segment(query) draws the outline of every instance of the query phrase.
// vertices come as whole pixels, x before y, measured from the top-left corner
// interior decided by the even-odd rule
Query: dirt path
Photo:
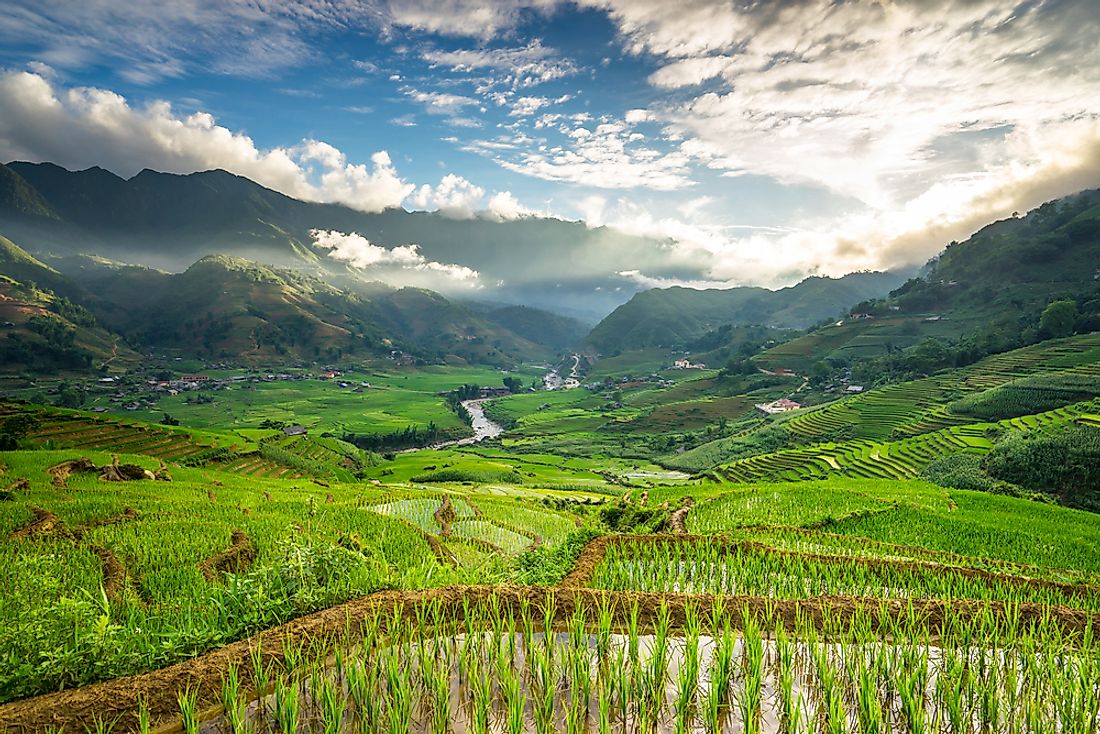
[[[433,518],[439,525],[441,529],[440,533],[440,537],[445,538],[451,537],[453,533],[453,523],[457,517],[453,505],[449,496],[445,494],[443,500],[439,506],[433,514]]]
[[[90,546],[90,550],[100,558],[102,569],[102,582],[105,595],[112,601],[117,601],[123,598],[124,592],[127,585],[133,582],[125,568],[114,553],[108,548],[97,546]]]
[[[683,499],[683,504],[680,508],[673,512],[669,518],[669,526],[672,532],[678,534],[687,534],[686,519],[688,514],[694,505],[694,499],[688,496]]]
[[[442,564],[453,566],[457,566],[457,561],[453,554],[449,551],[437,537],[429,533],[422,532],[422,536],[430,548],[437,561]]]

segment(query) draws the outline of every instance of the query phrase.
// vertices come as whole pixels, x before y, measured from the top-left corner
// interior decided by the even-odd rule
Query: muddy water
[[[666,640],[664,675],[651,674],[660,667],[657,640],[653,635],[638,636],[633,647],[628,635],[586,635],[578,644],[565,632],[549,638],[554,659],[550,707],[538,671],[547,649],[544,634],[534,633],[529,651],[521,634],[457,636],[377,651],[368,657],[354,652],[345,658],[343,672],[331,665],[324,673],[346,699],[346,709],[338,729],[326,728],[318,697],[312,697],[310,675],[297,684],[301,710],[297,732],[407,731],[411,734],[539,734],[550,731],[583,734],[648,731],[657,734],[714,734],[714,725],[706,722],[707,699],[715,685],[721,692],[717,729],[723,734],[776,734],[783,731],[777,648],[773,640],[763,639],[763,677],[758,725],[746,727],[738,707],[745,688],[741,672],[746,650],[743,638],[735,638],[730,679],[720,683],[711,679],[718,642],[713,637],[699,636],[697,647],[698,675],[682,689],[690,691],[689,699],[681,695],[680,671],[685,669],[689,650],[683,637]],[[822,697],[809,645],[794,642],[794,678],[790,698],[800,713],[801,731],[823,721]],[[397,727],[389,718],[390,695],[386,683],[387,656],[398,655],[400,672],[412,692],[411,718]],[[374,720],[362,720],[347,670],[358,665],[378,672],[372,695],[379,714]],[[278,705],[275,694],[248,703],[249,732],[283,731],[276,722]],[[843,678],[847,654],[897,655],[897,650],[879,642],[855,648],[823,645],[831,667]],[[509,720],[507,696],[498,671],[510,658],[523,703],[523,721]],[[934,720],[935,683],[942,656],[936,647],[923,648],[927,669],[926,698],[930,722]],[[883,702],[883,731],[907,731],[897,702]],[[434,672],[445,670],[448,677],[446,708],[437,705],[429,682]],[[659,679],[662,692],[647,699],[660,703],[656,717],[645,716],[640,701]],[[207,721],[200,730],[205,734],[231,731],[222,717]],[[844,728],[851,732],[857,718],[848,705]],[[482,680],[491,680],[488,699],[476,692]],[[447,711],[447,721],[441,724],[433,711]],[[845,687],[846,702],[855,691]],[[601,706],[609,712],[601,724]],[[476,715],[488,708],[488,717]],[[581,683],[588,671],[588,686]]]

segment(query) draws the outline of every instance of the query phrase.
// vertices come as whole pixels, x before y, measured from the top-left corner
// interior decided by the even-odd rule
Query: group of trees
[[[1021,495],[1052,500],[1071,507],[1100,512],[1100,430],[1089,426],[1072,425],[1055,427],[1034,433],[1012,432],[996,443],[991,451],[983,457],[965,453],[952,454],[933,461],[923,472],[924,478],[946,487]]]
[[[433,444],[443,439],[445,435],[432,420],[425,427],[413,426],[408,426],[402,429],[382,434],[346,434],[341,438],[346,442],[352,444],[361,449],[379,453],[410,448],[418,448]]]

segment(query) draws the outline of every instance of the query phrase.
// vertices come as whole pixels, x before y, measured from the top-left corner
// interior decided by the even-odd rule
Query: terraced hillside
[[[480,488],[453,490],[247,478],[205,467],[173,469],[172,481],[105,483],[90,474],[74,474],[60,491],[45,470],[72,450],[6,452],[3,474],[18,484],[0,526],[0,559],[14,583],[0,593],[0,640],[24,662],[0,672],[0,729],[96,731],[97,722],[115,721],[119,730],[210,727],[229,731],[327,729],[334,732],[479,727],[484,731],[555,731],[556,715],[567,716],[574,730],[735,731],[746,722],[845,722],[881,715],[897,723],[919,717],[1031,717],[1063,727],[1095,713],[1085,694],[1100,683],[1091,630],[1100,622],[1100,530],[1088,513],[975,492],[948,491],[920,482],[856,480],[758,485],[699,484],[622,493],[603,509],[678,507],[671,534],[609,534],[596,517],[549,509],[544,501],[569,496],[528,489]],[[905,703],[914,670],[927,672],[919,709]],[[1019,695],[985,699],[982,690],[1001,690],[1015,680]],[[1058,688],[1072,693],[1052,704],[1046,692]],[[148,457],[126,456],[150,468],[158,462]],[[969,702],[955,712],[950,695]]]
[[[262,456],[254,442],[235,434],[179,429],[152,424],[119,420],[82,412],[11,403],[0,403],[0,420],[15,415],[31,415],[37,423],[28,436],[31,442],[44,448],[89,451],[107,451],[148,456],[170,464],[214,465],[228,472],[252,476],[296,478],[305,474],[301,469]]]
[[[725,480],[739,482],[778,480],[822,479],[835,476],[905,480],[918,476],[923,468],[939,457],[960,452],[984,453],[994,446],[989,435],[1004,430],[1026,431],[1083,420],[1100,406],[1097,402],[1089,402],[1042,413],[1003,420],[995,423],[976,423],[954,426],[891,441],[877,441],[858,439],[834,443],[827,442],[755,456],[718,467],[713,471]]]
[[[892,437],[912,436],[973,421],[968,416],[952,414],[944,408],[947,403],[961,396],[990,389],[1020,378],[1038,374],[1061,372],[1096,376],[1100,374],[1100,333],[1052,341],[987,358],[971,366],[904,383],[882,387],[829,404],[824,407],[797,413],[783,424],[799,443],[810,443],[837,436],[880,440]]]

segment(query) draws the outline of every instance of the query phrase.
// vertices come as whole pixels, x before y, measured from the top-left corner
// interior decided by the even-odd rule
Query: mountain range
[[[729,329],[766,327],[769,338],[827,322],[823,327],[761,356],[762,362],[804,368],[821,359],[841,360],[906,348],[929,336],[955,340],[995,324],[1012,332],[1037,324],[1039,311],[1054,298],[1073,298],[1087,315],[1100,297],[1100,191],[1088,191],[1043,205],[1027,215],[993,223],[961,243],[952,243],[914,279],[898,273],[860,272],[838,278],[812,277],[779,291],[756,287],[700,290],[675,286],[629,294],[609,288],[608,272],[641,265],[659,249],[656,242],[574,222],[532,218],[501,222],[395,210],[370,215],[341,206],[298,201],[221,170],[179,176],[145,171],[127,180],[98,168],[72,172],[51,164],[14,163],[0,167],[0,235],[0,305],[5,315],[5,368],[16,369],[35,364],[64,368],[135,358],[136,351],[173,350],[182,354],[248,360],[332,360],[349,355],[394,355],[433,362],[462,361],[498,365],[551,360],[577,347],[594,355],[657,347],[695,350],[719,348]],[[483,278],[508,271],[511,285],[447,296],[424,288],[390,286],[333,257],[309,235],[318,228],[357,233],[382,246],[416,242],[425,259],[478,269]],[[568,314],[594,314],[610,311],[594,328]],[[509,299],[509,288],[523,290],[522,298]]]
[[[33,253],[61,255],[92,252],[113,260],[179,272],[207,254],[226,254],[282,268],[307,269],[319,275],[350,272],[348,266],[316,243],[311,233],[316,230],[360,235],[374,245],[390,248],[414,243],[427,261],[458,265],[477,271],[480,288],[463,296],[536,307],[595,323],[641,287],[617,274],[629,262],[632,269],[667,268],[662,242],[605,228],[547,218],[527,217],[509,221],[450,218],[441,214],[390,209],[369,214],[340,205],[299,201],[221,169],[183,175],[144,170],[127,180],[99,167],[73,172],[49,163],[13,162],[0,167],[0,231]],[[449,281],[444,277],[433,287],[446,291]],[[568,273],[560,266],[568,261]]]

